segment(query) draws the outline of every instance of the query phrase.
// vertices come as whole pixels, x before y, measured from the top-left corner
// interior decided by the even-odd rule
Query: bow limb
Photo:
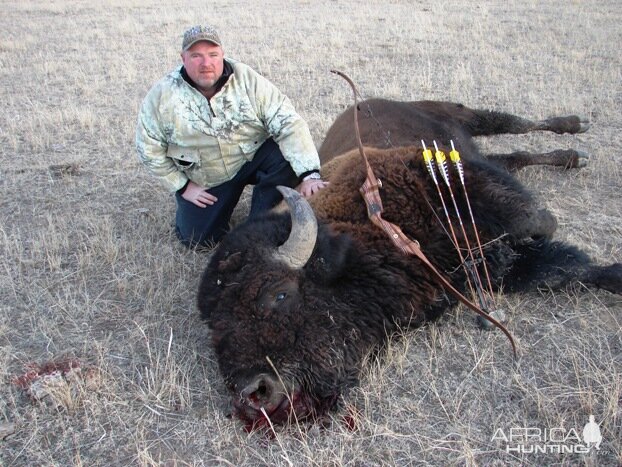
[[[508,338],[512,347],[512,348],[515,359],[517,355],[517,350],[515,342],[512,335],[505,326],[487,313],[467,298],[450,284],[445,278],[429,261],[417,245],[415,248],[414,255],[418,257],[439,282],[443,285],[443,287],[458,299],[462,303],[501,330]]]
[[[369,219],[376,225],[382,228],[397,247],[406,254],[415,256],[421,260],[428,270],[442,286],[462,303],[469,308],[501,330],[509,340],[515,357],[517,356],[517,350],[515,342],[511,334],[504,325],[492,317],[467,298],[450,283],[434,266],[428,259],[422,251],[418,242],[409,239],[398,226],[382,219],[381,214],[379,212]]]

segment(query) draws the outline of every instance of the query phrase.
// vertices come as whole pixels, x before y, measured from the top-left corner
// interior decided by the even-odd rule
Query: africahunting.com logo
[[[595,422],[594,416],[590,414],[589,419],[580,435],[574,427],[569,429],[563,428],[513,427],[505,430],[500,428],[495,431],[491,441],[503,445],[507,453],[518,453],[522,454],[539,453],[574,453],[587,454],[594,448],[599,451],[602,438],[599,424]]]

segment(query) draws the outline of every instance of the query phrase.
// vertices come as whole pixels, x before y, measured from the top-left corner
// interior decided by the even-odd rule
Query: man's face
[[[187,73],[197,86],[203,91],[210,93],[223,72],[223,62],[224,54],[221,47],[210,42],[204,41],[199,41],[191,46],[189,49],[181,54],[182,60]]]

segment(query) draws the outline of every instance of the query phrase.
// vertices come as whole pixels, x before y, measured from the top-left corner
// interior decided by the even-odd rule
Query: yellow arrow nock
[[[453,140],[450,140],[452,149],[450,152],[450,157],[453,163],[456,163],[460,161],[460,157],[459,152],[455,149],[454,145]]]
[[[452,162],[455,163],[456,163],[460,161],[460,157],[459,152],[454,149],[455,150],[450,151],[450,157]]]
[[[442,164],[446,161],[446,157],[444,152],[440,150],[437,149],[435,153],[435,157],[437,162],[437,164],[441,165]]]

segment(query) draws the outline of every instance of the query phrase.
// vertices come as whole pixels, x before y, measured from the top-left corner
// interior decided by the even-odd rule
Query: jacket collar
[[[215,85],[216,89],[215,93],[219,92],[226,83],[231,75],[233,74],[233,68],[231,64],[224,58],[223,72],[221,76],[217,81]],[[180,71],[182,78],[191,86],[198,90],[196,83],[190,78],[186,71],[184,66],[182,64]]]

